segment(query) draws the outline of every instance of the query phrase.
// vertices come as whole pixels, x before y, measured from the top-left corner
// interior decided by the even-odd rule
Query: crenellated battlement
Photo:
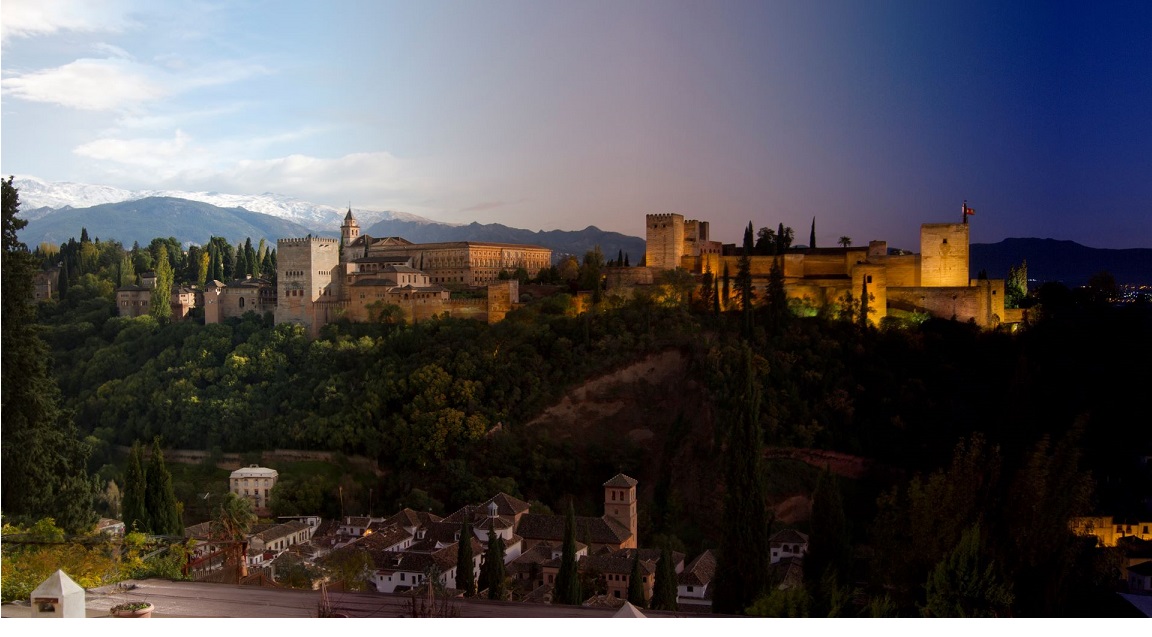
[[[647,214],[646,219],[649,224],[662,222],[683,221],[683,215],[675,213],[658,213],[654,214]]]
[[[340,241],[332,238],[312,237],[306,237],[304,238],[282,238],[277,240],[277,245],[291,246],[296,245],[323,244],[337,245]]]

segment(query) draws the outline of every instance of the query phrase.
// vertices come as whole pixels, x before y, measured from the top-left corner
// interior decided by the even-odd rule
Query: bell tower
[[[638,483],[635,479],[623,474],[618,474],[603,485],[605,489],[604,517],[615,521],[625,528],[629,530],[631,535],[628,541],[621,544],[621,548],[637,548],[637,510],[636,487]]]
[[[347,213],[341,226],[341,232],[342,246],[346,248],[359,237],[360,229],[357,221],[353,215],[351,208],[349,207]]]

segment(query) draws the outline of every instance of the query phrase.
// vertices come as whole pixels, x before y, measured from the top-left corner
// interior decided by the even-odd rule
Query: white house
[[[270,501],[270,493],[278,478],[278,470],[253,465],[233,471],[230,476],[230,491],[238,496],[248,499],[257,513],[267,512]]]
[[[784,559],[795,557],[802,558],[808,551],[808,535],[792,529],[786,529],[777,533],[770,538],[770,548],[771,552],[770,563],[774,564]]]

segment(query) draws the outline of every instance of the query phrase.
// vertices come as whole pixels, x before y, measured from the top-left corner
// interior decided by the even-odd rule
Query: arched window
[[[245,306],[245,298],[241,297],[238,303],[240,308],[246,307]]]

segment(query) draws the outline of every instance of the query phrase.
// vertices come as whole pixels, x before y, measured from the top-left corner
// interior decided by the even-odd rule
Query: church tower
[[[349,207],[343,223],[341,227],[341,232],[342,246],[346,248],[359,237],[360,231],[358,223],[353,215],[351,208]]]
[[[605,489],[604,517],[614,521],[630,531],[632,537],[626,542],[621,544],[621,548],[637,548],[637,508],[636,487],[638,483],[635,479],[623,474],[618,474],[603,485]]]

